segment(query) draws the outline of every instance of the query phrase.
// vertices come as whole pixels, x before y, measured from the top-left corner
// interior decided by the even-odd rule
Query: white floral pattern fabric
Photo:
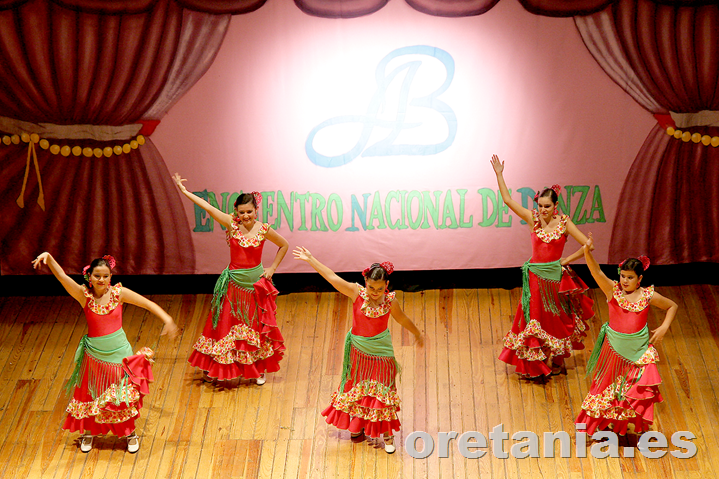
[[[233,218],[231,226],[226,232],[226,238],[228,246],[231,238],[238,240],[239,245],[244,248],[251,247],[259,247],[264,240],[266,233],[270,230],[270,225],[267,223],[262,223],[260,228],[257,234],[250,238],[248,238],[241,232],[239,220],[233,215]]]
[[[613,296],[621,308],[625,310],[637,313],[648,307],[653,296],[654,292],[654,286],[650,286],[643,289],[640,293],[640,299],[635,302],[632,302],[627,299],[618,281],[614,283]]]
[[[560,218],[559,223],[551,232],[547,232],[542,228],[538,210],[532,210],[533,224],[533,231],[539,239],[545,243],[549,243],[554,240],[560,239],[567,232],[567,223],[570,218],[566,215],[562,214]]]
[[[87,298],[87,307],[93,312],[99,315],[106,315],[113,311],[120,303],[120,296],[122,289],[121,283],[117,283],[116,285],[109,285],[110,294],[110,298],[106,304],[101,305],[97,303],[93,293],[86,285],[82,285],[83,294]]]
[[[360,309],[364,315],[370,318],[378,318],[383,316],[390,312],[392,302],[396,297],[396,292],[386,292],[383,301],[380,305],[374,307],[369,305],[370,300],[365,287],[359,285],[359,296],[363,299],[363,303]]]

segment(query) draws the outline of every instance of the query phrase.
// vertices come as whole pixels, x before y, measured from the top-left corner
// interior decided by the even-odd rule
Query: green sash
[[[231,270],[227,268],[222,272],[215,285],[211,306],[213,317],[213,328],[217,327],[218,322],[223,301],[228,289],[230,280],[238,286],[246,290],[254,291],[254,285],[260,278],[264,271],[261,263],[255,267],[248,269],[241,269]]]
[[[614,330],[610,327],[608,323],[604,323],[597,338],[592,354],[587,364],[587,376],[596,368],[602,346],[605,339],[608,340],[613,350],[628,361],[635,363],[641,358],[648,349],[649,332],[647,324],[640,331],[633,333],[621,333]],[[603,373],[601,365],[595,374],[599,375]]]
[[[561,281],[562,268],[559,260],[547,263],[532,263],[528,260],[522,267],[523,278],[522,303],[522,308],[526,325],[530,320],[530,304],[531,294],[529,284],[529,273],[530,271],[537,276],[548,281],[557,282]],[[544,294],[543,297],[545,309],[558,315],[559,312],[553,300],[549,301],[544,298],[548,295]]]
[[[343,393],[345,384],[351,373],[351,365],[350,354],[352,345],[358,350],[368,355],[380,357],[389,357],[393,359],[398,372],[400,368],[394,357],[393,346],[389,329],[388,329],[372,337],[365,337],[352,334],[351,330],[346,334],[343,364],[342,377],[339,391]]]
[[[83,336],[79,343],[75,353],[75,367],[73,372],[65,387],[68,394],[72,393],[73,388],[80,384],[81,379],[80,375],[82,363],[86,352],[91,356],[100,361],[108,363],[121,364],[123,359],[133,355],[132,349],[127,339],[126,334],[122,328],[108,335],[97,337],[93,337]]]

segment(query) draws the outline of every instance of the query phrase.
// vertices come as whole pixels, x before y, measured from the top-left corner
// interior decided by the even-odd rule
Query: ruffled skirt
[[[605,430],[611,426],[613,431],[618,434],[626,434],[629,425],[633,423],[635,432],[640,433],[648,430],[653,422],[653,414],[654,404],[663,400],[658,388],[661,383],[661,379],[657,366],[658,354],[655,348],[651,345],[637,362],[633,363],[615,352],[608,341],[603,342],[598,363],[607,365],[601,374],[594,376],[590,390],[582,404],[582,409],[575,423],[586,423],[586,432],[590,435],[597,430]]]
[[[545,362],[550,356],[555,364],[560,364],[576,350],[584,349],[583,339],[588,328],[586,321],[594,317],[593,302],[586,293],[589,287],[570,269],[565,267],[559,282],[546,280],[529,271],[530,305],[530,319],[527,324],[521,302],[518,307],[512,327],[504,339],[504,347],[498,359],[515,366],[518,374],[536,377],[551,374],[551,369]]]
[[[332,393],[330,405],[321,414],[326,418],[326,422],[340,429],[348,430],[352,433],[364,432],[369,437],[379,438],[385,433],[392,434],[400,429],[400,422],[397,417],[397,413],[400,409],[400,400],[397,393],[395,381],[397,373],[397,367],[394,357],[369,355],[351,347],[350,353],[351,371],[343,389]]]
[[[276,300],[277,290],[264,277],[256,283],[252,291],[231,282],[223,299],[217,328],[213,327],[212,312],[210,312],[202,334],[193,346],[194,349],[188,360],[190,364],[206,372],[208,376],[222,380],[238,378],[259,378],[264,372],[277,372],[280,368],[279,363],[285,351],[284,340],[276,323]]]
[[[135,421],[139,416],[143,398],[149,391],[149,383],[153,381],[151,362],[153,351],[143,347],[140,351],[123,359],[118,363],[100,361],[85,350],[84,355],[81,360],[79,384],[74,388],[73,396],[66,410],[67,415],[63,428],[73,432],[88,432],[93,435],[112,433],[117,436],[126,436],[135,431]],[[124,337],[127,349],[131,352],[130,345]]]

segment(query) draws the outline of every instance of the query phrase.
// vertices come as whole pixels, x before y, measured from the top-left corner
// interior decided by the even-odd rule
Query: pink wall
[[[513,190],[527,187],[535,190],[552,184],[588,186],[589,195],[576,218],[589,214],[592,200],[599,191],[605,221],[579,224],[581,231],[594,233],[599,261],[604,261],[622,181],[655,120],[608,78],[587,52],[571,19],[557,19],[531,15],[514,1],[502,1],[485,15],[459,19],[432,17],[413,10],[403,2],[392,2],[373,15],[349,20],[320,19],[304,14],[290,2],[271,0],[255,13],[233,17],[227,37],[211,69],[170,111],[152,137],[171,172],[180,171],[192,191],[207,190],[216,194],[256,190],[282,193],[289,202],[290,192],[319,194],[315,198],[342,200],[344,221],[337,231],[310,231],[311,207],[306,212],[307,231],[301,231],[299,202],[295,202],[292,232],[284,216],[278,231],[293,245],[305,245],[319,258],[338,271],[358,270],[375,260],[391,259],[400,270],[508,267],[522,264],[530,255],[529,230],[513,217],[510,226],[496,226],[513,215],[507,213],[487,227],[478,225],[484,221],[481,188],[497,189],[489,159],[494,152],[506,161],[505,179]],[[344,115],[364,115],[377,88],[374,77],[377,64],[393,50],[414,45],[427,45],[447,51],[454,61],[454,78],[446,91],[437,97],[456,115],[456,137],[450,147],[434,155],[359,157],[341,167],[327,168],[312,164],[304,148],[309,132],[325,120]],[[471,227],[437,229],[430,218],[429,228],[381,229],[364,230],[354,215],[359,231],[346,231],[352,224],[351,199],[369,193],[367,219],[376,193],[382,202],[382,218],[387,194],[392,191],[440,193],[440,220],[449,189],[457,225],[472,216]],[[441,115],[431,108],[409,107],[407,121],[418,125],[399,134],[396,144],[428,144],[442,142],[449,130]],[[222,232],[217,228],[212,232],[193,232],[198,273],[216,273],[226,266],[229,256]],[[356,143],[361,127],[349,123],[319,132],[314,148],[327,154],[340,154]],[[442,63],[425,55],[410,58],[422,62],[408,92],[413,99],[428,94],[444,80]],[[387,87],[387,99],[378,117],[385,120],[393,118],[404,73]],[[305,264],[287,257],[278,272],[309,271]],[[394,221],[400,217],[400,192],[388,208]],[[368,146],[386,137],[389,129],[373,129]],[[194,207],[186,201],[173,206],[184,207],[191,224],[196,225]],[[572,190],[572,215],[582,196],[581,188]],[[408,57],[396,58],[387,71],[407,63]],[[270,263],[276,249],[268,244],[264,264]],[[459,218],[461,190],[465,190],[463,218]],[[579,246],[571,239],[565,254]],[[591,218],[598,219],[601,213],[595,208]],[[278,205],[268,222],[275,222]]]

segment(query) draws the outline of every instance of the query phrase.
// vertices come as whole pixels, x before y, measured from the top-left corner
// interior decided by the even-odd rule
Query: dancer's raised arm
[[[581,245],[575,252],[561,260],[562,266],[565,266],[575,261],[580,258],[584,255],[584,245],[586,245],[588,239],[576,226],[569,218],[567,221],[567,232]],[[589,247],[593,252],[594,248],[593,244]]]
[[[208,202],[187,190],[184,183],[188,179],[182,178],[177,172],[173,177],[172,177],[181,192],[194,203],[205,211],[215,220],[227,229],[229,228],[232,222],[232,215],[225,213],[213,206]]]
[[[43,252],[32,262],[34,269],[40,269],[43,264],[47,265],[50,270],[62,285],[66,291],[84,307],[86,303],[86,299],[83,292],[81,285],[76,282],[65,273],[63,269],[52,256],[49,252]]]
[[[613,296],[614,282],[604,274],[592,253],[593,245],[593,240],[591,232],[583,248],[585,259],[590,272],[600,288],[604,293],[608,300]]]
[[[353,302],[357,298],[359,291],[357,284],[348,282],[340,277],[329,268],[316,259],[307,248],[301,247],[297,247],[293,252],[294,258],[305,261],[309,264],[339,292],[351,298]]]
[[[533,223],[532,214],[530,210],[524,207],[518,202],[512,199],[503,177],[504,163],[503,161],[500,162],[499,158],[495,153],[490,162],[495,172],[499,189],[502,199],[507,206],[524,221],[531,225]]]

